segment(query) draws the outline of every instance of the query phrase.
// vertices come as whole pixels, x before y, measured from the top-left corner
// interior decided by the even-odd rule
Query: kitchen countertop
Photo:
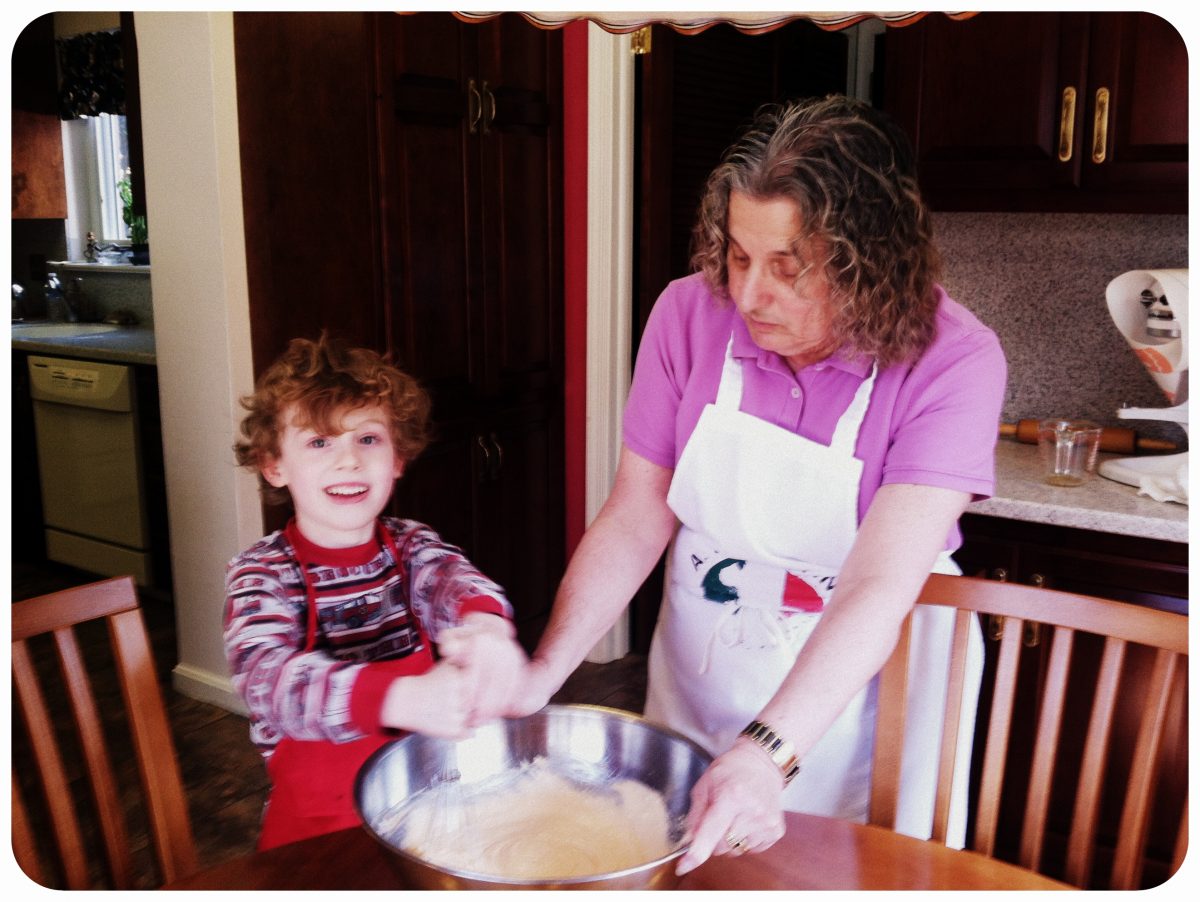
[[[22,338],[20,324],[13,324],[10,332],[12,349],[32,353],[116,363],[156,365],[156,354],[153,328],[145,326],[123,326],[111,332],[73,337],[51,338]]]
[[[993,498],[969,504],[967,513],[1183,543],[1188,543],[1188,505],[1171,502],[1159,502],[1138,494],[1137,488],[1110,480],[1097,474],[1078,487],[1055,487],[1041,481],[1042,470],[1036,445],[1020,443],[1012,439],[1003,438],[998,441],[996,457],[997,485]],[[1123,455],[1101,453],[1100,462]]]

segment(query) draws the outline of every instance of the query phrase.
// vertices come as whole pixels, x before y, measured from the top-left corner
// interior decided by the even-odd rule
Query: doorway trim
[[[610,34],[593,23],[588,23],[588,242],[585,515],[588,526],[595,518],[611,490],[621,449],[621,421],[631,376],[632,297],[634,98],[634,65],[629,34]],[[630,647],[628,608],[592,650],[586,660],[604,663],[626,655]]]

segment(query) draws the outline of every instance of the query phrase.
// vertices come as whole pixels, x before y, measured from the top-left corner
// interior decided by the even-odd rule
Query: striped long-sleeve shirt
[[[395,675],[423,673],[433,665],[430,642],[470,611],[487,611],[511,617],[511,609],[501,588],[478,571],[459,549],[442,541],[431,528],[413,521],[382,517],[380,522],[391,536],[399,559],[394,561],[387,545],[375,541],[354,548],[326,549],[310,544],[294,529],[272,533],[232,560],[227,567],[224,642],[234,685],[249,709],[251,738],[266,758],[285,735],[300,740],[350,741],[380,730],[378,716],[383,694]],[[318,623],[313,650],[305,651],[308,620],[307,584],[300,560],[315,593]]]

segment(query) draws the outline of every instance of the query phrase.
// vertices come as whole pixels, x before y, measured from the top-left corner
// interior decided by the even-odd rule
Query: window
[[[100,244],[128,243],[129,233],[123,216],[124,206],[121,190],[122,183],[128,184],[130,163],[128,149],[126,119],[124,115],[101,114],[63,122],[62,127],[67,187],[68,217],[66,224],[69,256],[73,260],[82,259],[88,233],[92,232]]]

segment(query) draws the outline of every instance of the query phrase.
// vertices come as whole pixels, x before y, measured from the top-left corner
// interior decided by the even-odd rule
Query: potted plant
[[[131,181],[127,178],[123,178],[117,185],[123,207],[122,212],[122,217],[128,231],[132,253],[131,262],[137,265],[149,265],[148,229],[145,216],[141,214],[134,214]]]

